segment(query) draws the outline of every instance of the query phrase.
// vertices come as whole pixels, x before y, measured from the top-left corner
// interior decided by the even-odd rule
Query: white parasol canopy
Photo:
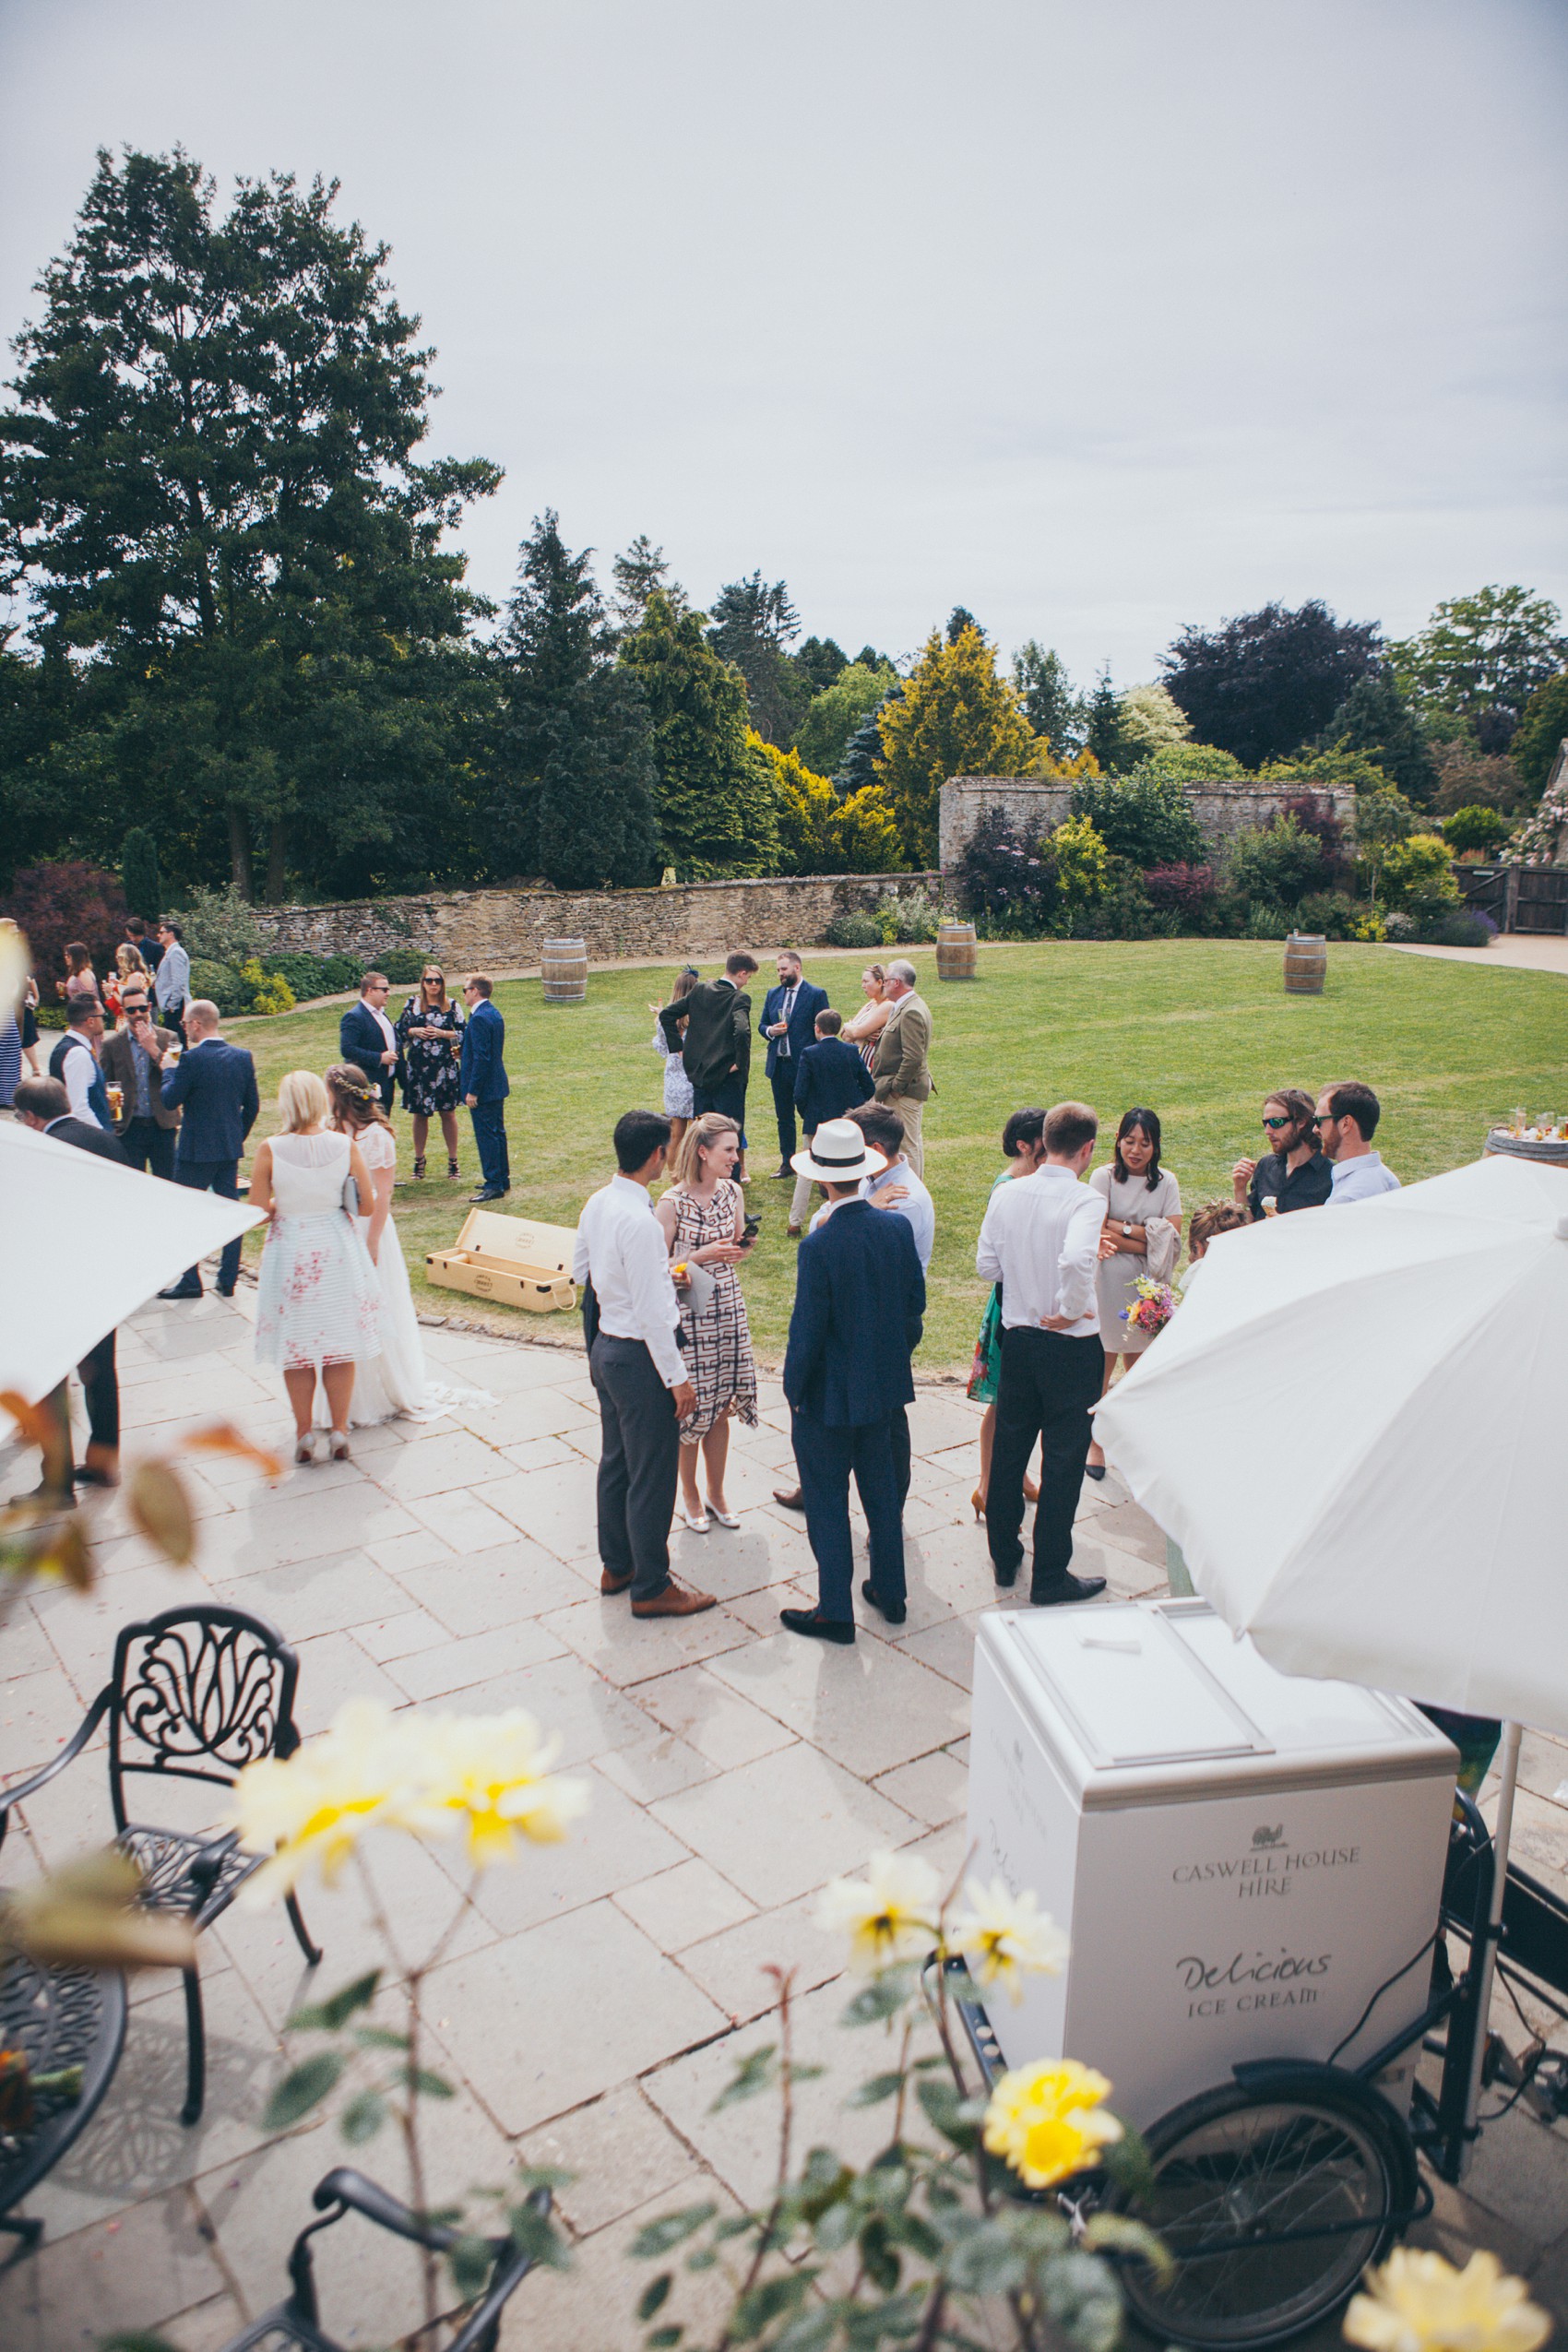
[[[1097,1433],[1137,1500],[1181,1547],[1196,1588],[1280,1670],[1386,1688],[1457,1710],[1568,1732],[1568,1583],[1563,1556],[1568,1490],[1568,1173],[1499,1157],[1366,1202],[1285,1217],[1216,1240],[1186,1303],[1098,1412]]]
[[[200,1257],[264,1219],[261,1211],[139,1173],[13,1122],[0,1122],[0,1388],[18,1392],[29,1403],[42,1400],[97,1341]]]

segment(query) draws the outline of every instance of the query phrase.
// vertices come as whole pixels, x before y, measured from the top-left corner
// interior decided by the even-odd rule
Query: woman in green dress
[[[995,1406],[1000,1371],[1002,1325],[999,1290],[993,1286],[977,1339],[967,1394],[986,1406],[980,1431],[980,1482],[971,1498],[977,1520],[983,1517],[994,1441]],[[996,1174],[992,1189],[1011,1179],[1033,1174],[1043,1162],[1045,1110],[1036,1107],[1020,1110],[1011,1115],[1003,1132],[1002,1149],[1009,1164]],[[1038,1502],[1039,1484],[1025,1475],[1025,1500]]]

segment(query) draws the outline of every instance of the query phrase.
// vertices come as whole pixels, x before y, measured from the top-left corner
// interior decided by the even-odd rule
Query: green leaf
[[[794,2310],[807,2294],[811,2283],[818,2274],[814,2269],[783,2274],[763,2281],[737,2301],[730,2322],[731,2333],[741,2342],[755,2339],[774,2319]]]
[[[286,2021],[285,2030],[339,2031],[356,2011],[368,2005],[374,1999],[382,1973],[379,1968],[370,1971],[341,1988],[320,2003],[303,2006]]]
[[[447,2259],[457,2291],[464,2303],[473,2300],[485,2291],[494,2268],[494,2248],[482,2238],[464,2236],[449,2249]]]
[[[859,2238],[860,2253],[869,2278],[885,2295],[893,2293],[897,2287],[901,2270],[900,2259],[890,2242],[885,2226],[879,2216],[874,2216],[863,2226]]]
[[[897,2014],[908,2003],[915,1989],[915,1971],[908,1966],[885,1969],[858,1991],[844,2013],[840,2022],[847,2026],[865,2025],[885,2021]]]
[[[758,2227],[756,2216],[748,2214],[726,2217],[716,2224],[713,2234],[716,2242],[727,2240],[751,2232]]]
[[[916,2087],[916,2097],[928,2120],[952,2145],[965,2152],[972,2151],[979,2139],[979,2119],[972,2105],[961,2097],[951,2081],[935,2078],[920,2082]]]
[[[684,2267],[690,2273],[701,2273],[712,2268],[717,2264],[719,2258],[718,2251],[710,2246],[699,2249],[686,2257]]]
[[[1106,2174],[1132,2200],[1140,2202],[1146,2198],[1153,2187],[1153,2171],[1146,2145],[1140,2132],[1129,2124],[1124,2124],[1123,2137],[1103,2149],[1100,2159],[1101,2166]]]
[[[968,2226],[960,2235],[951,2233],[944,2272],[950,2284],[964,2294],[1004,2295],[1026,2284],[1028,2267],[1006,2221],[1001,2217],[977,2219],[965,2215]]]
[[[1107,2249],[1138,2259],[1153,2268],[1161,2286],[1168,2285],[1175,2274],[1175,2264],[1162,2240],[1144,2224],[1129,2216],[1103,2211],[1095,2215],[1085,2227],[1083,2243],[1093,2251]]]
[[[636,2314],[640,2322],[647,2322],[654,2317],[668,2299],[673,2284],[672,2274],[666,2272],[659,2275],[649,2282],[639,2299]]]
[[[358,2046],[363,2049],[378,2049],[406,2050],[409,2046],[409,2037],[381,2026],[370,2025],[355,2028],[353,2037]]]
[[[767,2045],[753,2052],[739,2062],[729,2085],[713,2103],[710,2112],[717,2113],[728,2107],[756,2096],[771,2087],[777,2078],[776,2051],[774,2045]]]
[[[263,2116],[263,2127],[269,2131],[283,2131],[298,2121],[331,2092],[339,2079],[346,2061],[341,2053],[327,2051],[316,2054],[291,2071],[274,2089]]]
[[[516,2246],[537,2263],[561,2270],[569,2269],[571,2261],[570,2250],[563,2235],[548,2214],[540,2211],[531,2204],[526,2203],[508,2208],[507,2218],[510,2234]]]
[[[711,2202],[706,2202],[682,2210],[644,2226],[633,2239],[630,2251],[635,2259],[659,2259],[713,2218],[719,2208]]]
[[[511,2177],[511,2186],[528,2191],[547,2189],[552,2192],[569,2185],[578,2177],[570,2170],[558,2167],[538,2166],[531,2167],[518,2166]]]
[[[826,2352],[838,2328],[838,2315],[832,2307],[819,2307],[800,2310],[788,2321],[774,2341],[774,2352]]]
[[[101,2352],[177,2352],[166,2338],[155,2333],[140,2331],[118,2332],[101,2340]]]
[[[423,2068],[404,2069],[404,2079],[408,2087],[419,2096],[445,2099],[456,2096],[454,2086],[442,2076]]]
[[[921,2288],[876,2304],[861,2306],[840,2306],[847,2343],[860,2352],[860,2347],[873,2347],[885,2339],[905,2340],[918,2334],[925,2306],[927,2290]],[[948,2332],[942,2340],[951,2342],[956,2340]]]
[[[672,2347],[678,2346],[685,2330],[681,2325],[668,2325],[651,2332],[646,2339],[650,2352],[672,2352]]]
[[[386,2111],[385,2097],[379,2091],[369,2089],[360,2093],[346,2105],[339,2117],[339,2129],[345,2141],[353,2145],[362,2144],[375,2135],[385,2120]]]
[[[820,2250],[828,2253],[837,2252],[851,2240],[861,2224],[861,2216],[854,2202],[845,2195],[828,2205],[814,2225],[815,2241]]]
[[[896,2096],[902,2086],[904,2076],[901,2071],[890,2071],[865,2080],[843,2103],[847,2108],[859,2108],[877,2105]]]

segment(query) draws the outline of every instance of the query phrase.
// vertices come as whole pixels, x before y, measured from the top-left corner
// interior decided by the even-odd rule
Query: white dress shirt
[[[791,1059],[791,1049],[788,1025],[790,1021],[798,992],[802,982],[798,980],[786,987],[778,1016],[785,1025],[783,1034],[776,1039],[778,1059]]]
[[[398,1049],[395,1028],[383,1010],[366,1004],[366,1009],[371,1011],[377,1021],[383,1034],[386,1050],[396,1055]]]
[[[578,1225],[572,1273],[578,1285],[591,1278],[599,1306],[600,1327],[604,1336],[643,1342],[665,1385],[673,1390],[688,1378],[677,1336],[679,1309],[665,1235],[656,1221],[652,1201],[647,1187],[620,1173],[587,1201]]]
[[[1384,1166],[1377,1150],[1371,1151],[1335,1161],[1332,1166],[1332,1189],[1326,1206],[1343,1205],[1380,1195],[1401,1187],[1399,1179]]]
[[[1064,1336],[1091,1337],[1099,1334],[1097,1278],[1099,1237],[1105,1216],[1104,1197],[1078,1181],[1066,1167],[1046,1163],[1033,1174],[1003,1183],[991,1195],[977,1249],[977,1269],[981,1277],[1003,1284],[1002,1317],[1004,1327],[1039,1328],[1047,1316],[1071,1316]]]
[[[72,1043],[63,1058],[61,1075],[67,1092],[72,1117],[97,1128],[101,1124],[88,1099],[89,1090],[98,1074],[97,1057],[91,1040],[72,1030],[68,1034]]]
[[[875,1194],[887,1186],[900,1186],[907,1189],[908,1198],[891,1205],[891,1213],[902,1215],[910,1225],[922,1273],[928,1272],[934,1241],[934,1207],[931,1194],[905,1159],[899,1158],[876,1176],[861,1180],[860,1197],[874,1199]]]

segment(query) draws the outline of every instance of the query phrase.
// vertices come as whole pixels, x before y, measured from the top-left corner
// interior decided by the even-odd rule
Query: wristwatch
[[[1122,1225],[1122,1232],[1124,1238],[1131,1238],[1134,1229],[1131,1223],[1123,1221]]]

